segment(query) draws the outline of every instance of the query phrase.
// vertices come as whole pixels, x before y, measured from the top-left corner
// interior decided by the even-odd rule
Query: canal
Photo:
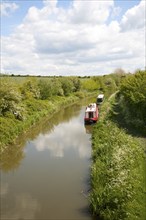
[[[89,211],[89,206],[87,197],[90,189],[90,175],[91,153],[91,127],[84,127],[84,117],[85,107],[91,100],[88,99],[61,110],[50,119],[46,119],[33,128],[28,132],[20,137],[16,144],[3,152],[1,156],[1,220],[7,220],[11,219],[20,220],[38,220],[93,220],[93,219]]]

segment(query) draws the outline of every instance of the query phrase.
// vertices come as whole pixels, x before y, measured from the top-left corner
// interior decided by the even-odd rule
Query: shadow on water
[[[93,129],[93,125],[91,124],[92,125],[88,125],[84,124],[85,128],[87,134],[92,134]]]
[[[104,219],[98,216],[94,216],[92,215],[91,217],[90,207],[89,206],[85,206],[85,207],[79,209],[79,212],[82,213],[82,216],[88,217],[86,216],[90,217],[91,220],[104,220]]]

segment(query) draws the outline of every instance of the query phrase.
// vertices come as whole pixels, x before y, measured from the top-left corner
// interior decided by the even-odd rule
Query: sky
[[[145,69],[146,65],[145,57],[146,43],[145,39],[146,35],[146,0],[56,0],[0,0],[1,24],[1,73],[25,75],[43,75],[52,76],[57,75],[67,76],[72,75],[85,76],[100,75],[112,73],[117,69],[122,69],[127,72],[133,72],[139,69]]]

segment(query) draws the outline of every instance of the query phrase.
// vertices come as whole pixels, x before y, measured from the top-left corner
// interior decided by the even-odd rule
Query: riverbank
[[[86,132],[86,128],[84,125],[84,111],[87,104],[94,101],[96,98],[91,96],[78,101],[74,104],[67,107],[63,108],[50,119],[46,117],[25,133],[20,136],[15,144],[10,146],[3,152],[0,163],[1,171],[1,182],[2,190],[9,189],[2,197],[1,204],[2,204],[1,213],[2,219],[13,219],[17,216],[21,219],[41,220],[42,219],[56,219],[61,220],[66,219],[80,219],[93,220],[92,216],[88,209],[88,201],[85,195],[88,191],[89,167],[90,166],[91,148],[90,134]]]
[[[92,155],[91,178],[91,190],[89,200],[90,198],[91,209],[94,215],[104,220],[134,220],[138,219],[140,220],[144,220],[146,215],[145,208],[145,194],[146,190],[145,185],[146,178],[145,177],[145,164],[144,145],[138,140],[140,139],[131,135],[124,129],[118,126],[118,123],[113,122],[111,119],[110,114],[115,97],[113,96],[104,103],[100,110],[101,115],[100,120],[94,127],[92,137]]]
[[[46,117],[51,117],[62,108],[66,107],[73,104],[86,97],[89,97],[95,95],[95,93],[85,93],[77,92],[79,93],[69,95],[65,97],[57,96],[52,97],[48,100],[44,100],[30,99],[26,100],[22,103],[23,107],[25,107],[24,119],[23,120],[19,120],[11,114],[5,116],[7,117],[0,117],[0,128],[1,138],[0,142],[1,150],[2,151],[8,146],[14,144],[15,140],[17,139],[19,135],[25,132],[29,129],[34,126],[41,120]]]

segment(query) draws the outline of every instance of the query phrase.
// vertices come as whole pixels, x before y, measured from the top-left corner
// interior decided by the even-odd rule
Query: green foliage
[[[53,79],[53,81],[52,79],[50,83],[51,85],[52,95],[55,96],[63,96],[64,94],[64,93],[61,82],[59,79]]]
[[[31,77],[27,78],[25,82],[23,84],[20,89],[21,91],[22,96],[23,94],[24,99],[31,98],[36,98],[36,99],[40,98],[40,91],[38,85],[38,80],[36,78],[32,78]]]
[[[82,89],[84,90],[91,91],[89,92],[94,91],[98,89],[98,85],[96,81],[94,79],[90,78],[88,79],[86,79],[82,80]]]
[[[0,99],[0,106],[1,128],[1,143],[2,147],[6,145],[11,143],[22,131],[24,131],[37,122],[42,117],[52,113],[58,110],[62,105],[66,105],[73,102],[78,99],[82,97],[82,92],[80,91],[81,85],[79,77],[38,77],[27,77],[29,76],[24,77],[16,76],[18,77],[12,76],[13,77],[7,76],[1,76]],[[73,96],[73,93],[76,94],[76,96]],[[23,123],[19,122],[23,121]]]
[[[62,85],[62,88],[64,92],[64,95],[67,96],[74,91],[74,85],[72,80],[70,79],[72,78],[66,77],[65,77],[60,80]]]
[[[139,219],[144,220],[145,214],[145,193],[146,191],[144,181],[144,173],[145,169],[144,165],[144,152],[140,143],[133,138],[129,135],[123,130],[118,128],[115,124],[107,120],[100,122],[94,127],[92,136],[93,148],[92,156],[93,162],[91,169],[91,183],[92,189],[90,195],[90,201],[92,210],[95,215],[99,216],[103,219],[108,220],[130,220]]]
[[[72,81],[74,86],[73,91],[73,92],[77,92],[80,91],[81,87],[81,82],[79,78],[77,77],[72,77]]]
[[[102,76],[98,77],[87,77],[83,78],[79,77],[41,77],[17,76],[11,75],[13,76],[1,76],[0,99],[0,109],[1,125],[5,129],[1,129],[2,135],[2,140],[1,144],[6,145],[12,142],[15,138],[19,134],[27,129],[38,121],[42,117],[46,115],[51,114],[56,111],[62,106],[73,103],[80,98],[86,97],[89,92],[97,92],[97,89],[103,89],[105,86],[105,77]]]
[[[85,93],[84,93],[80,91],[79,91],[75,93],[76,96],[80,98],[84,98],[85,97]]]
[[[14,138],[18,135],[19,131],[19,123],[21,123],[17,120],[13,118],[0,117],[0,131],[1,137],[0,142],[1,150],[5,145],[10,144],[11,144]]]
[[[105,91],[108,92],[109,96],[110,95],[116,91],[117,89],[117,87],[114,79],[110,77],[106,77],[104,81],[105,87]]]
[[[14,117],[20,120],[23,120],[23,116],[24,110],[22,103],[21,105],[22,98],[21,94],[19,92],[17,87],[8,80],[3,80],[1,81],[0,94],[0,114],[1,116],[10,117]]]
[[[125,121],[128,124],[141,129],[142,128],[146,128],[146,71],[138,71],[137,73],[132,75],[128,75],[123,82],[120,88],[120,92],[118,97],[119,99],[119,106],[121,110],[121,114],[122,114]]]
[[[50,98],[51,94],[50,81],[48,80],[42,80],[44,79],[40,80],[38,84],[40,91],[40,98],[43,100],[48,99],[49,96]]]
[[[42,100],[47,99],[50,97],[57,95],[63,96],[64,94],[64,92],[62,88],[62,84],[61,84],[60,80],[56,79],[45,79],[47,80],[41,79],[39,82],[38,87],[39,85],[40,93],[40,97]]]

